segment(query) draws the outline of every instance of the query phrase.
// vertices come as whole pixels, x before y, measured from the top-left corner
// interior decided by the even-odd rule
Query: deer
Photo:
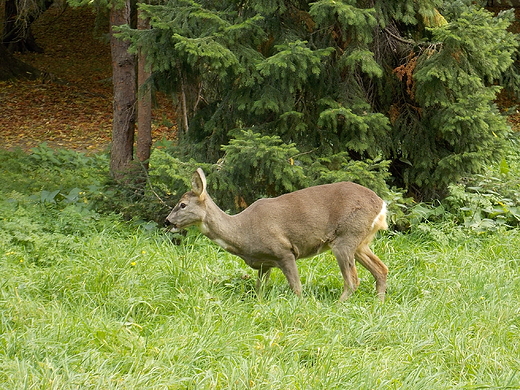
[[[371,250],[369,246],[377,232],[388,228],[386,219],[387,209],[386,203],[372,190],[352,182],[340,182],[309,187],[272,198],[263,198],[254,202],[238,214],[230,215],[217,206],[208,193],[206,178],[202,169],[198,168],[193,174],[191,191],[185,193],[165,219],[172,232],[194,225],[206,236],[225,250],[243,259],[247,265],[258,271],[255,288],[258,293],[263,285],[269,278],[272,268],[280,268],[294,293],[301,297],[302,289],[296,260],[311,257],[330,249],[337,260],[344,282],[340,301],[345,301],[358,287],[360,283],[356,267],[356,261],[368,270],[375,279],[377,296],[383,302],[386,292],[388,268]]]

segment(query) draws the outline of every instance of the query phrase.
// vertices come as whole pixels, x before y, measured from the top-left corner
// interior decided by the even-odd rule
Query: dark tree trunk
[[[113,27],[131,23],[131,0],[126,0],[123,7],[113,7],[110,14],[111,30],[111,37],[110,41],[112,58],[114,99],[113,112],[112,145],[110,167],[111,175],[118,181],[126,181],[132,178],[130,176],[132,170],[134,133],[135,129],[136,83],[135,56],[128,53],[130,43],[119,39],[115,35]]]
[[[25,9],[19,9],[24,5],[18,0],[5,0],[4,21],[2,35],[2,42],[9,52],[36,52],[40,53],[44,51],[37,43],[32,32],[31,27],[32,23],[53,4],[53,0],[47,0],[40,3],[37,8]],[[23,23],[19,20],[23,18]]]
[[[19,60],[12,55],[8,51],[4,46],[0,44],[0,81],[4,81],[12,79],[36,79],[41,76],[42,76],[42,72],[31,66]]]
[[[137,142],[137,157],[143,164],[146,170],[148,169],[148,161],[150,157],[152,141],[151,130],[151,86],[145,84],[151,75],[146,69],[146,59],[143,53],[141,51],[138,56],[138,84],[139,88],[138,99],[138,119]],[[150,28],[149,21],[150,20],[138,18],[137,27],[142,30]]]

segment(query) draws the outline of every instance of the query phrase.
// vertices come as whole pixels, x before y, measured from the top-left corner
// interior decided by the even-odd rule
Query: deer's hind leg
[[[373,253],[369,247],[367,241],[361,243],[356,250],[355,255],[356,260],[368,270],[370,271],[376,281],[376,290],[379,298],[383,301],[385,296],[387,285],[387,279],[388,269],[386,265]]]
[[[331,247],[332,251],[335,256],[341,271],[344,281],[344,289],[342,294],[340,297],[340,301],[344,301],[359,287],[359,280],[355,263],[354,253],[355,249],[348,243],[336,242]]]

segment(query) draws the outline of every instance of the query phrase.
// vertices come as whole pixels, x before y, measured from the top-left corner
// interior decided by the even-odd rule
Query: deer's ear
[[[202,197],[206,192],[206,180],[205,175],[201,168],[198,168],[196,172],[195,171],[192,177],[192,190],[197,196]]]

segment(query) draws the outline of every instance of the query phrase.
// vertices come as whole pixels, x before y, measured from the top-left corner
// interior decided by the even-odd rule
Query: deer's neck
[[[240,252],[241,240],[241,234],[240,219],[239,215],[230,216],[223,211],[214,203],[212,199],[208,196],[206,203],[206,216],[200,226],[201,232],[213,241],[229,252],[236,254]]]

